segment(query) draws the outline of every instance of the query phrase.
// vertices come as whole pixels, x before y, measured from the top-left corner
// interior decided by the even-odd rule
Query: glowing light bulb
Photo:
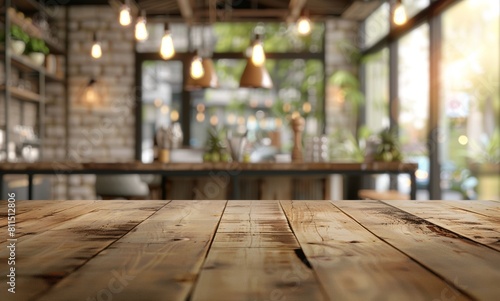
[[[93,86],[90,86],[86,89],[85,94],[85,99],[87,103],[92,104],[96,103],[98,100],[98,94],[94,88]]]
[[[119,23],[123,26],[127,26],[131,24],[131,19],[130,8],[127,4],[121,6],[119,17]]]
[[[197,55],[196,54],[191,63],[190,70],[190,74],[193,79],[198,79],[204,76],[204,69],[203,67],[201,58]]]
[[[402,3],[398,2],[396,5],[394,12],[393,20],[394,24],[399,25],[405,24],[407,20],[407,17],[405,9]]]
[[[302,35],[306,35],[310,33],[311,29],[311,24],[309,18],[308,18],[304,16],[300,18],[297,23],[297,29],[298,33]]]
[[[94,41],[94,42],[91,49],[91,56],[96,59],[102,57],[102,49],[100,43],[98,41]]]
[[[143,41],[148,39],[148,32],[146,26],[146,18],[142,16],[140,17],[139,17],[136,23],[135,30],[135,38],[139,41]]]
[[[169,59],[173,57],[175,53],[175,50],[173,45],[173,41],[169,30],[166,30],[164,36],[162,37],[160,49],[160,53],[161,57],[165,60]]]
[[[261,42],[257,40],[258,41],[255,41],[252,51],[252,55],[251,59],[254,65],[258,66],[262,66],[264,64],[265,60],[265,55],[263,47]]]
[[[93,79],[91,79],[85,88],[83,92],[82,99],[83,104],[93,105],[97,104],[99,102],[100,96],[96,88],[96,81]]]

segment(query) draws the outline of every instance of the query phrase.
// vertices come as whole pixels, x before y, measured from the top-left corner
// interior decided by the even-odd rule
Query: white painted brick
[[[77,186],[81,185],[81,176],[77,175],[72,175],[69,177],[69,181],[70,185],[75,186]]]
[[[81,178],[83,184],[87,184],[94,185],[95,183],[95,175],[82,175]]]

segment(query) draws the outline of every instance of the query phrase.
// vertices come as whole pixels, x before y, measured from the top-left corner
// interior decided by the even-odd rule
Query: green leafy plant
[[[30,53],[37,52],[42,53],[46,55],[49,53],[49,48],[48,48],[43,40],[35,38],[31,38],[33,39],[30,39],[26,46],[26,48],[25,52],[29,54]]]
[[[394,132],[389,129],[386,129],[379,133],[380,143],[378,146],[374,157],[376,161],[389,162],[400,162],[403,158],[397,136],[396,136]]]
[[[471,160],[477,163],[484,164],[500,164],[500,128],[497,127],[494,131],[490,137],[485,137],[479,141],[481,142],[472,144],[473,153],[470,157]]]
[[[14,24],[13,24],[10,29],[10,32],[12,39],[22,41],[27,44],[30,39],[29,35],[25,32],[24,31],[21,27]]]
[[[231,158],[230,154],[227,151],[225,141],[225,131],[221,129],[217,129],[216,127],[212,127],[208,129],[208,138],[206,142],[206,150],[203,156],[203,161],[208,162],[229,162]]]

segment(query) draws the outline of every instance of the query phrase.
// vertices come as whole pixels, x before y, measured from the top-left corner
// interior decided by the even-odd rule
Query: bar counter
[[[409,174],[411,182],[410,199],[416,199],[416,172],[418,165],[414,163],[392,162],[347,163],[269,163],[161,163],[156,162],[148,164],[139,162],[107,163],[48,162],[39,162],[37,163],[0,163],[0,188],[2,187],[3,175],[8,174],[23,174],[28,175],[29,185],[29,199],[32,199],[32,190],[33,176],[39,174],[51,175],[58,174],[64,175],[77,174],[154,174],[162,176],[162,184],[168,177],[183,176],[207,176],[221,172],[230,177],[233,187],[232,199],[239,199],[239,192],[238,177],[245,175],[263,176],[274,175],[294,176],[307,175],[327,175],[338,174],[345,175],[396,174]],[[162,200],[166,195],[166,186],[162,185]]]
[[[6,278],[0,282],[0,300],[70,301],[75,300],[170,300],[229,300],[497,300],[500,293],[500,203],[491,201],[14,201],[16,220],[15,235],[7,237],[7,201],[0,201],[2,235],[0,239],[0,272],[7,276],[9,255],[15,257],[15,294],[9,293]],[[15,248],[14,254],[6,247],[13,244]]]

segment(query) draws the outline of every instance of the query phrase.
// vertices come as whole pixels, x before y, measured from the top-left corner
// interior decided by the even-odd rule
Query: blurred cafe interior
[[[19,199],[67,200],[126,199],[354,200],[363,198],[384,199],[500,200],[500,67],[500,1],[489,0],[273,0],[4,0],[1,13],[0,112],[0,198],[7,199],[7,192],[15,192]]]

